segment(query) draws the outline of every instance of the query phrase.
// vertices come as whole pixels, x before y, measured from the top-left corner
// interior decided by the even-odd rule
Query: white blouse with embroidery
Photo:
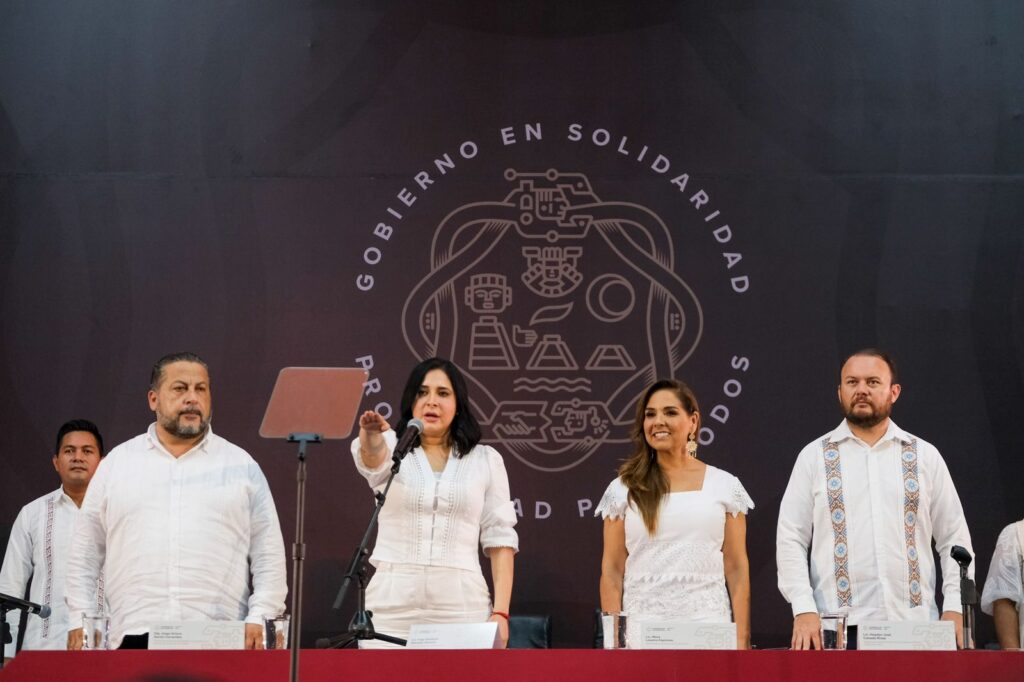
[[[480,571],[478,543],[484,548],[509,547],[518,552],[518,537],[514,527],[518,519],[510,497],[508,479],[501,455],[490,446],[478,445],[462,457],[451,456],[439,477],[432,470],[422,448],[415,448],[403,460],[380,514],[377,539],[370,563],[375,566],[380,562],[452,567]],[[394,431],[383,433],[389,454],[378,468],[372,470],[365,467],[359,454],[359,438],[352,440],[351,451],[357,468],[375,492],[384,489],[392,464],[390,454],[396,443]]]
[[[624,578],[622,610],[632,618],[656,617],[709,622],[731,622],[731,608],[725,581],[722,548],[724,542],[726,514],[745,514],[755,505],[737,477],[708,464],[702,488],[698,491],[669,493],[665,496],[659,510],[657,529],[654,535],[649,534],[638,509],[628,502],[628,490],[619,478],[611,481],[594,514],[606,518],[624,518],[627,555]]]
[[[981,602],[981,611],[992,616],[995,601],[1001,599],[1011,600],[1018,611],[1018,621],[1021,646],[1024,646],[1024,617],[1020,616],[1024,602],[1024,546],[1021,541],[1024,536],[1024,519],[1004,528],[998,537],[984,586]]]

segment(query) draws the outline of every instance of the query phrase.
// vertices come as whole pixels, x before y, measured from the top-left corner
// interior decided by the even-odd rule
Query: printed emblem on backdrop
[[[562,471],[580,464],[604,443],[627,443],[636,399],[653,379],[674,376],[700,342],[703,322],[700,301],[674,267],[675,252],[687,245],[674,243],[663,220],[641,204],[599,199],[584,173],[555,171],[523,172],[509,168],[504,175],[510,189],[504,198],[466,204],[452,211],[437,227],[431,245],[430,270],[406,299],[402,316],[403,334],[412,353],[420,359],[436,355],[451,358],[464,370],[486,440],[499,442],[528,466],[545,471]]]

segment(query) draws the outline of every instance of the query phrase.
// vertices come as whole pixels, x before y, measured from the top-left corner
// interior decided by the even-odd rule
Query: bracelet
[[[504,612],[498,611],[492,611],[492,616],[496,616],[495,615],[499,616],[503,618],[508,622],[510,618],[509,614]]]

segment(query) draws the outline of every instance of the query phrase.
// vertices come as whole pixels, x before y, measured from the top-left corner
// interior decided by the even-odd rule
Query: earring
[[[692,457],[697,458],[697,445],[695,433],[691,433],[688,438],[686,445],[686,450],[688,454]]]

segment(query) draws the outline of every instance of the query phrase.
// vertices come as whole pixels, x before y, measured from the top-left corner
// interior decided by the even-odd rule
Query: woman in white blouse
[[[1024,600],[1024,519],[1005,527],[998,537],[981,598],[981,610],[993,617],[997,636],[1001,648],[1008,650],[1018,650],[1024,647],[1024,618],[1020,613]]]
[[[619,476],[609,485],[596,511],[604,518],[604,543],[600,589],[602,611],[627,613],[631,623],[646,619],[654,619],[736,623],[738,648],[750,648],[749,571],[745,540],[745,514],[754,505],[737,478],[696,458],[700,419],[696,397],[685,383],[663,379],[650,386],[639,401],[633,430],[634,454],[620,466]]]
[[[381,414],[369,410],[360,416],[360,433],[351,446],[356,467],[374,490],[383,490],[392,466],[391,452],[412,418],[423,421],[423,429],[411,452],[404,459],[380,513],[377,540],[370,562],[377,569],[367,588],[366,607],[372,612],[376,632],[406,638],[412,623],[464,623],[496,621],[502,642],[507,643],[510,596],[512,591],[514,555],[518,550],[515,509],[510,499],[508,480],[502,457],[491,447],[479,444],[481,430],[471,411],[465,381],[456,366],[448,360],[433,357],[418,364],[409,375],[401,400],[401,417],[396,435]],[[478,541],[490,561],[494,594],[493,603],[480,568]],[[363,647],[389,646],[376,642],[360,642]]]

